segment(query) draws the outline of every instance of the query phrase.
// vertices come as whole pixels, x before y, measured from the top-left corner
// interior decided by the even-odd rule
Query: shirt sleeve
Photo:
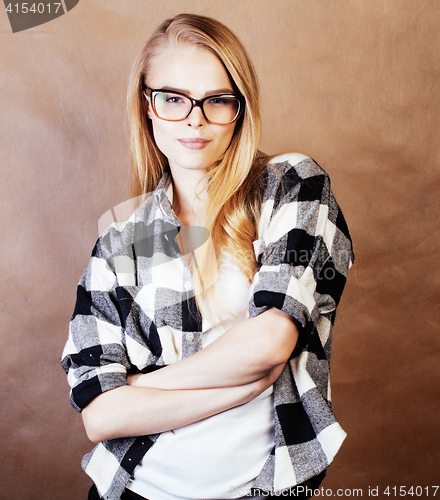
[[[68,381],[71,388],[71,403],[76,410],[80,411],[98,395],[108,390],[127,384],[126,375],[130,364],[123,340],[123,327],[122,320],[123,316],[118,299],[121,289],[118,285],[116,274],[109,264],[109,260],[106,256],[106,244],[100,239],[95,246],[90,262],[78,285],[76,305],[70,325],[69,337],[62,355],[62,365],[68,376]]]
[[[253,317],[270,308],[275,307],[289,314],[301,323],[300,341],[307,345],[318,317],[324,314],[331,314],[336,308],[344,287],[348,271],[354,260],[351,241],[347,226],[330,188],[330,178],[312,159],[298,155],[290,155],[281,162],[268,167],[266,186],[258,232],[258,240],[253,244],[259,267],[251,287],[249,315]]]

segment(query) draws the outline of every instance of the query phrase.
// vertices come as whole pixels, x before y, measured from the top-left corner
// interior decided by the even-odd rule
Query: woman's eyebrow
[[[215,95],[228,94],[234,94],[234,91],[230,88],[223,88],[214,90],[207,91],[205,92],[204,97]],[[191,96],[191,92],[188,90],[176,88],[168,86],[166,86],[161,88],[161,90],[172,92],[182,93]]]
[[[205,94],[205,96],[217,95],[222,94],[234,94],[234,91],[230,88],[222,88],[224,89],[219,89],[211,91],[207,91]]]

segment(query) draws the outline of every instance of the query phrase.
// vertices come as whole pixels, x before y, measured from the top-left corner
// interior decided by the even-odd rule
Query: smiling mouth
[[[179,143],[180,143],[185,147],[189,149],[193,149],[198,150],[205,148],[209,143],[211,141],[201,138],[181,138],[183,139],[178,139]]]

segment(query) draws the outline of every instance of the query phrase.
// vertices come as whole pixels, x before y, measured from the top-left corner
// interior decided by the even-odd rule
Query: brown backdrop
[[[70,13],[37,28],[12,34],[5,11],[0,4],[0,36],[1,280],[1,445],[0,498],[7,500],[84,500],[90,482],[80,469],[80,457],[91,448],[82,428],[80,416],[69,406],[67,383],[59,361],[74,303],[76,284],[87,262],[98,232],[97,220],[105,211],[129,197],[125,95],[130,66],[143,40],[162,19],[184,10],[214,16],[234,29],[249,49],[262,83],[264,127],[262,147],[266,152],[299,151],[314,157],[329,173],[354,239],[357,260],[348,280],[335,329],[332,375],[335,411],[348,436],[323,485],[329,490],[362,488],[364,498],[377,485],[380,499],[386,486],[430,486],[438,484],[439,442],[439,354],[438,191],[440,186],[439,157],[439,43],[440,3],[430,0],[219,0],[215,1],[189,0],[82,0]]]

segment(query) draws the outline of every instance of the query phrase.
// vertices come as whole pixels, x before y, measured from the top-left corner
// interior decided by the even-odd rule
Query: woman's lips
[[[179,143],[180,143],[185,147],[189,149],[193,149],[198,150],[205,148],[209,143],[211,141],[201,138],[181,138],[183,139],[178,139]]]

